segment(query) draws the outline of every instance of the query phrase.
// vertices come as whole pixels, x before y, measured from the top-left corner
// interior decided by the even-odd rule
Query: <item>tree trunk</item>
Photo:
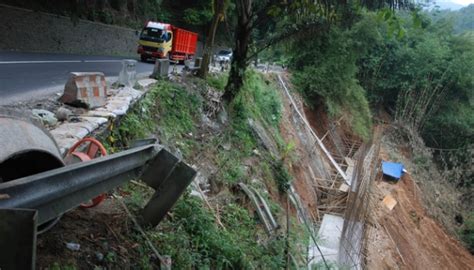
[[[252,4],[252,0],[236,0],[236,7],[238,14],[238,21],[236,27],[235,45],[228,82],[223,95],[224,100],[229,102],[233,100],[243,86],[245,73],[248,65],[247,58],[248,49],[252,30],[251,25],[252,13],[251,15]]]
[[[208,74],[209,70],[209,66],[212,55],[216,31],[220,20],[224,13],[224,0],[214,0],[214,13],[210,28],[209,29],[204,48],[203,57],[200,69],[198,73],[198,77],[205,78]]]

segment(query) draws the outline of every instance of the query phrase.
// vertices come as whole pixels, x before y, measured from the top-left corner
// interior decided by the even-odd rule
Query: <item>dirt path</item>
[[[448,235],[441,226],[428,216],[421,201],[419,189],[407,173],[399,183],[393,184],[382,181],[375,182],[372,188],[374,195],[373,199],[375,216],[373,222],[368,226],[367,261],[367,269],[474,269],[474,257],[457,241]],[[391,194],[398,204],[391,211],[381,202],[386,194]]]

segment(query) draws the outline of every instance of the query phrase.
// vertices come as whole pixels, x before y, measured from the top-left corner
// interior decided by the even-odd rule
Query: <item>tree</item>
[[[275,18],[286,13],[288,16],[292,12],[300,9],[301,6],[295,3],[308,3],[304,0],[288,1],[269,0],[265,1],[241,0],[236,0],[235,3],[237,15],[237,22],[235,28],[234,43],[234,50],[228,82],[226,86],[223,98],[228,101],[233,100],[243,85],[245,73],[251,58],[260,51],[269,47],[287,36],[287,32],[281,31],[275,34],[266,33],[267,36],[258,42],[259,46],[254,45],[256,51],[249,57],[249,49],[252,42],[252,35],[259,29],[268,29],[269,26],[276,24]],[[281,24],[285,24],[288,20],[285,19]],[[314,3],[306,5],[315,5]]]
[[[216,32],[219,22],[225,18],[225,12],[228,5],[228,1],[222,0],[213,0],[213,4],[212,2],[214,12],[211,24],[208,30],[208,33],[204,47],[203,58],[200,69],[197,75],[204,79],[208,74],[210,60],[212,56],[212,52],[215,38]]]
[[[377,9],[387,7],[393,9],[411,7],[412,0],[391,0],[350,2],[333,0],[321,1],[293,0],[284,1],[272,0],[263,1],[243,0],[235,0],[237,16],[237,23],[235,27],[234,46],[234,51],[229,78],[223,97],[225,100],[230,101],[238,94],[243,85],[245,73],[250,59],[258,52],[274,44],[283,40],[287,40],[294,35],[303,35],[312,31],[320,29],[323,24],[335,24],[343,22],[347,27],[353,20],[351,16],[348,20],[348,15],[354,15],[353,11],[360,9],[360,7],[366,7],[370,9]],[[259,40],[254,53],[249,57],[249,48],[253,41],[252,39],[257,29],[267,29],[269,25],[276,25],[278,26],[273,33],[266,32],[267,37]]]
[[[237,20],[235,39],[235,45],[228,82],[223,97],[226,100],[231,102],[243,85],[243,77],[247,67],[247,55],[250,41],[250,37],[252,30],[252,18],[254,15],[252,12],[252,0],[236,0]]]

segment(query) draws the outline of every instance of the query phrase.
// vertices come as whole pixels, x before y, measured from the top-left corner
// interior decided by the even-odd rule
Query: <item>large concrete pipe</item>
[[[53,138],[43,128],[36,124],[30,118],[8,113],[0,113],[0,183],[35,174],[60,167],[64,166],[59,150]]]
[[[28,176],[65,166],[56,143],[49,133],[32,119],[17,113],[10,113],[0,112],[0,183],[9,181]],[[45,232],[55,225],[61,216],[39,226],[37,232],[40,233]]]

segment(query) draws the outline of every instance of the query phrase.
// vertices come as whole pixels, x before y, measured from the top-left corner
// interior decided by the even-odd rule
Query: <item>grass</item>
[[[56,262],[56,263],[53,264],[50,269],[53,270],[73,270],[78,269],[73,265],[62,265]]]
[[[160,85],[161,86],[156,93],[156,98],[158,102],[158,108],[157,112],[160,117],[160,125],[163,130],[164,139],[169,140],[176,137],[181,138],[183,134],[189,133],[195,131],[195,122],[200,114],[198,109],[201,107],[202,101],[198,95],[188,92],[185,88],[166,82],[165,82]]]
[[[125,146],[129,146],[133,140],[150,137],[154,133],[158,133],[159,137],[165,144],[178,146],[184,154],[189,154],[191,150],[196,146],[193,141],[186,139],[186,135],[195,132],[196,127],[195,123],[200,114],[199,109],[202,103],[200,96],[189,92],[181,86],[167,81],[161,81],[152,89],[147,94],[121,121],[120,127],[114,129],[107,141],[108,148],[115,152],[117,147]]]
[[[461,238],[471,253],[474,253],[474,212],[470,212],[467,218],[466,219],[460,234]]]
[[[253,150],[258,148],[258,144],[253,132],[248,123],[248,119],[258,120],[267,128],[275,141],[280,145],[284,143],[278,129],[282,114],[282,105],[280,97],[277,92],[275,87],[270,80],[262,75],[252,71],[248,71],[243,88],[238,95],[229,106],[231,119],[230,128],[226,130],[225,141],[231,144],[232,151],[222,151],[217,155],[219,168],[221,168],[218,178],[226,184],[235,184],[240,181],[244,181],[245,173],[242,168],[244,160],[253,156]],[[280,178],[277,181],[280,190],[287,190],[289,181]],[[287,172],[282,162],[278,168],[278,172]],[[261,162],[262,167],[266,162]]]
[[[202,202],[193,196],[185,195],[179,200],[174,209],[172,219],[166,221],[159,225],[159,230],[152,234],[152,238],[157,244],[162,253],[171,255],[173,259],[173,267],[177,269],[190,269],[197,265],[202,269],[247,269],[251,268],[264,269],[281,269],[284,265],[284,252],[285,242],[283,238],[270,239],[264,246],[255,241],[263,232],[258,229],[255,218],[250,215],[248,210],[233,202],[223,206],[220,218],[227,230],[222,230],[216,224],[214,215],[206,208],[202,207]]]
[[[223,91],[224,91],[226,85],[228,80],[228,74],[226,73],[221,73],[217,74],[210,74],[210,75],[206,77],[206,82],[212,87],[213,87],[218,90]]]
[[[152,134],[158,134],[162,143],[178,147],[183,152],[185,159],[189,158],[200,149],[207,149],[219,169],[215,177],[221,184],[223,189],[229,190],[240,181],[248,182],[250,174],[261,174],[266,183],[271,183],[268,188],[284,191],[289,187],[290,176],[286,169],[285,160],[281,159],[277,162],[264,160],[264,156],[271,156],[262,149],[258,149],[262,154],[258,157],[261,161],[251,165],[250,173],[244,169],[245,160],[256,157],[252,150],[260,148],[248,123],[249,118],[260,121],[277,142],[284,156],[288,156],[293,145],[284,142],[278,131],[282,113],[281,100],[271,80],[257,73],[249,72],[244,88],[234,101],[229,106],[229,122],[219,137],[211,138],[203,143],[189,134],[196,132],[201,113],[206,101],[202,99],[199,92],[192,92],[174,83],[163,81],[158,84],[123,118],[120,126],[115,128],[109,138],[110,147],[129,145],[132,140],[147,137]],[[158,228],[146,231],[161,254],[171,255],[174,269],[190,269],[197,266],[201,269],[246,269],[250,268],[265,269],[279,269],[284,267],[286,240],[284,235],[267,239],[253,211],[243,207],[236,198],[243,195],[239,193],[227,198],[228,202],[219,208],[220,218],[226,229],[224,230],[216,225],[216,218],[213,212],[206,208],[201,200],[188,194],[183,195],[174,206],[170,216],[161,223]],[[127,193],[126,202],[132,211],[137,212],[152,194],[151,190],[129,183],[122,190]],[[308,237],[301,237],[302,229],[294,222],[295,233],[291,237],[290,248],[296,254]],[[136,263],[142,268],[150,268],[149,249],[146,245],[141,245],[140,256]],[[224,77],[207,78],[207,83],[216,88],[223,89]],[[268,201],[275,213],[284,214],[279,204],[268,196]],[[231,145],[229,151],[215,146],[220,143],[226,143]],[[139,244],[144,241],[140,235],[133,234]],[[205,87],[204,81],[198,81],[198,87]]]
[[[250,70],[247,74],[245,83],[240,95],[240,102],[244,102],[250,116],[255,119],[263,119],[268,124],[276,128],[278,127],[282,116],[282,102],[274,84],[271,83],[270,79],[265,77],[261,74],[251,71]]]
[[[272,172],[274,173],[274,178],[276,182],[279,191],[283,193],[285,193],[290,187],[292,178],[286,168],[283,160],[275,160],[272,164],[272,168],[273,168]]]
[[[219,176],[224,183],[230,185],[236,184],[239,182],[244,180],[245,173],[241,164],[241,159],[244,155],[240,154],[237,150],[230,151],[223,151],[217,154],[217,164],[220,169]]]

